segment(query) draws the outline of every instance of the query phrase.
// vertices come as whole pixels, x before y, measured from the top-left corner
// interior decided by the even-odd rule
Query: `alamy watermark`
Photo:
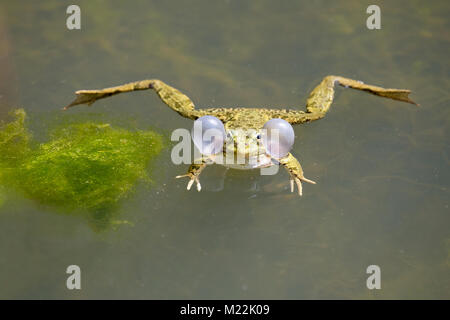
[[[77,265],[71,265],[67,267],[66,272],[66,273],[71,275],[66,279],[66,285],[67,289],[71,290],[78,289],[76,290],[81,290],[81,270],[79,266]]]
[[[369,30],[380,29],[381,29],[381,11],[379,6],[377,5],[369,5],[366,10],[366,13],[370,14],[366,21],[366,25]]]
[[[367,278],[366,283],[366,285],[369,290],[377,289],[381,289],[381,270],[379,266],[377,265],[369,265],[366,270],[366,273],[371,275]]]
[[[80,30],[81,28],[81,10],[79,6],[77,5],[71,5],[67,7],[66,12],[69,15],[66,20],[66,25],[67,29],[72,30]]]

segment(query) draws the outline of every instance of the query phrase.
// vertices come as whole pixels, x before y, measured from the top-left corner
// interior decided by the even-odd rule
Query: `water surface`
[[[381,299],[450,298],[449,169],[449,79],[449,1],[375,1],[381,8],[382,30],[366,29],[366,7],[374,2],[286,1],[197,1],[186,3],[160,1],[78,1],[82,14],[82,30],[68,31],[65,25],[67,1],[21,1],[0,3],[0,118],[6,120],[8,111],[21,106],[27,111],[35,139],[45,142],[47,129],[68,117],[100,117],[141,128],[151,127],[167,136],[176,128],[191,128],[192,124],[165,106],[153,92],[138,92],[100,101],[91,108],[77,107],[63,114],[60,108],[72,100],[74,90],[106,87],[140,79],[159,78],[188,94],[199,108],[212,106],[303,107],[309,92],[327,74],[336,74],[387,87],[411,89],[418,107],[339,87],[332,108],[323,120],[295,127],[296,141],[292,152],[301,160],[306,176],[319,184],[305,185],[303,198],[289,192],[288,174],[282,170],[276,176],[260,176],[257,171],[228,171],[213,165],[202,173],[203,192],[185,191],[186,181],[173,179],[188,168],[171,163],[169,147],[157,159],[156,184],[150,187],[138,183],[135,194],[120,204],[120,217],[133,223],[97,233],[82,216],[61,214],[61,210],[41,205],[18,194],[0,201],[0,297],[41,299],[106,298],[188,298],[351,299],[368,298]],[[78,264],[82,271],[82,291],[68,291],[65,286],[67,265]],[[366,267],[373,264],[381,266],[382,290],[370,290],[366,287]]]

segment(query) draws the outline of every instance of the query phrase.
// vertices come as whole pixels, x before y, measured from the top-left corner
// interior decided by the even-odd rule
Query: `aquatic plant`
[[[6,124],[1,124],[0,129],[0,178],[3,171],[9,167],[14,166],[17,162],[22,160],[29,154],[30,150],[29,143],[32,136],[25,126],[25,121],[26,115],[24,109],[18,109],[11,112],[11,115],[16,119]]]
[[[84,214],[96,229],[103,229],[120,221],[114,219],[120,200],[125,198],[132,192],[137,181],[151,182],[148,169],[150,161],[161,151],[163,144],[162,136],[152,131],[132,131],[114,127],[109,124],[93,122],[74,123],[50,132],[50,142],[42,143],[34,148],[30,147],[31,135],[25,127],[25,111],[21,109],[14,111],[15,120],[0,127],[0,185],[8,189],[12,188],[29,198],[42,204],[62,209],[66,213]]]

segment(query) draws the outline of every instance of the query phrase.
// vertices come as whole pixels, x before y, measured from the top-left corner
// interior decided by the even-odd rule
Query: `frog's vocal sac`
[[[264,126],[285,126],[285,122],[291,125],[305,123],[323,118],[331,106],[334,96],[334,88],[336,84],[364,91],[379,96],[418,105],[409,98],[410,90],[400,89],[388,89],[366,84],[362,82],[343,77],[330,75],[325,77],[311,92],[306,102],[306,110],[286,109],[251,108],[212,108],[196,109],[193,102],[185,95],[178,90],[157,79],[144,80],[113,87],[97,90],[81,90],[76,92],[76,99],[64,108],[64,110],[76,105],[83,104],[90,105],[96,101],[116,94],[140,90],[154,89],[165,104],[182,116],[194,120],[200,120],[216,118],[223,124],[225,140],[222,150],[215,150],[214,153],[218,152],[239,154],[250,161],[245,164],[232,167],[240,169],[249,169],[281,165],[287,170],[290,176],[291,193],[293,192],[296,184],[300,197],[302,193],[302,182],[315,183],[304,176],[303,170],[298,160],[285,147],[283,152],[271,152],[270,148],[266,148],[267,144],[259,143]],[[175,178],[187,177],[190,179],[187,186],[188,191],[195,181],[199,192],[201,188],[199,177],[204,168],[209,164],[215,163],[216,155],[209,152],[202,157],[201,161],[196,161],[190,165],[187,174]],[[236,148],[237,142],[244,134],[246,142],[244,148]],[[290,129],[280,130],[281,139],[290,140],[289,136],[283,136],[283,132],[288,132]],[[259,156],[257,160],[252,162],[255,156]],[[229,150],[230,146],[234,150]],[[218,163],[224,165],[228,164]]]

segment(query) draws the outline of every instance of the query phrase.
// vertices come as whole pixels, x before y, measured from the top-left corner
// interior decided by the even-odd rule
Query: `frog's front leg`
[[[294,181],[298,189],[298,193],[301,197],[302,193],[302,185],[301,181],[307,182],[313,184],[317,183],[304,177],[303,171],[301,166],[298,160],[290,153],[283,158],[277,160],[279,163],[284,166],[287,171],[290,173],[290,178],[291,192],[295,191],[294,190]]]
[[[188,173],[183,175],[176,176],[176,178],[190,177],[190,180],[187,185],[187,190],[191,190],[190,189],[194,182],[196,182],[197,190],[201,192],[201,185],[199,180],[199,176],[205,167],[209,164],[210,164],[211,160],[207,158],[203,158],[198,162],[200,163],[195,163],[191,164],[188,170]]]

